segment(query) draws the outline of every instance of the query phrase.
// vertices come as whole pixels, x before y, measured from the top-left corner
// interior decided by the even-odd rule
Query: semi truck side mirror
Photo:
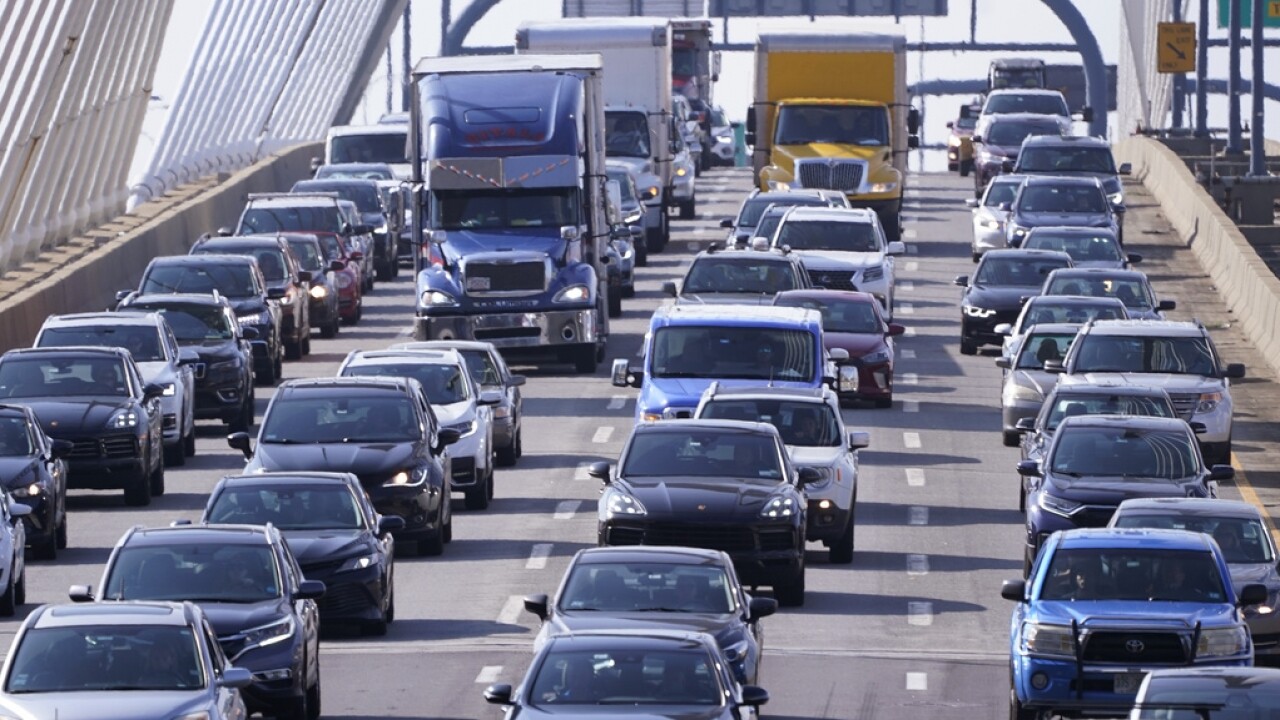
[[[909,149],[915,149],[919,148],[920,144],[919,137],[918,135],[908,135],[907,140],[907,145]]]
[[[1085,122],[1091,122],[1094,116],[1093,107],[1084,107],[1081,113],[1081,119]]]
[[[918,109],[914,107],[911,107],[908,112],[907,121],[908,134],[914,135],[918,133],[920,124],[920,114]]]
[[[562,239],[568,242],[572,242],[577,241],[580,237],[579,227],[571,225],[565,225],[560,228],[560,235]]]
[[[749,107],[747,111],[746,118],[744,140],[749,145],[755,145],[756,122],[755,111],[755,107]]]

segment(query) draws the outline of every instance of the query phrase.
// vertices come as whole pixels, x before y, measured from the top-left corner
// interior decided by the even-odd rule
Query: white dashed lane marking
[[[926,575],[929,570],[929,563],[927,555],[919,554],[908,554],[906,559],[907,563],[907,575],[916,576]]]
[[[484,684],[486,685],[495,683],[499,678],[504,666],[483,666],[474,681],[477,684]]]
[[[928,524],[929,511],[927,506],[912,506],[908,508],[908,525],[923,526]]]
[[[554,520],[567,520],[572,519],[582,504],[580,500],[566,500],[558,503],[553,516]]]
[[[907,620],[910,625],[919,626],[931,626],[933,620],[932,603],[925,601],[913,601],[908,603],[908,609]]]
[[[918,413],[920,410],[920,402],[915,400],[907,400],[903,402],[903,411],[909,413]]]
[[[900,384],[909,385],[917,385],[919,381],[919,376],[915,373],[903,373],[899,380]]]
[[[523,609],[523,597],[518,595],[511,595],[506,601],[496,619],[497,624],[509,625],[516,624],[519,617]]]
[[[906,675],[905,689],[909,691],[923,691],[927,690],[927,674],[920,672],[908,672]]]
[[[914,315],[915,311],[914,304],[904,302],[903,303],[899,303],[895,309],[895,313],[903,315]]]
[[[921,468],[906,468],[905,473],[908,485],[914,487],[921,487],[925,485],[925,471]]]
[[[546,566],[553,547],[552,543],[538,543],[533,545],[528,561],[526,563],[526,569],[544,569]]]
[[[905,264],[905,270],[908,272],[914,272],[918,271],[919,267],[919,263],[916,261],[910,261]]]
[[[909,326],[905,327],[903,335],[906,337],[915,337],[917,333],[915,328]]]
[[[608,409],[612,410],[624,408],[629,399],[629,396],[617,395],[613,395],[608,404]]]
[[[903,432],[903,442],[905,447],[909,449],[918,449],[922,447],[920,435],[918,432]]]
[[[897,282],[898,290],[902,292],[909,293],[914,292],[914,282],[907,280]]]
[[[580,463],[575,470],[575,473],[573,477],[574,480],[583,481],[590,480],[591,478],[589,474],[590,463]]]
[[[901,235],[905,238],[912,239],[917,237],[917,231],[911,228],[906,229],[902,230]],[[915,254],[912,252],[912,248],[908,248],[908,253]]]
[[[904,349],[900,351],[901,358],[906,359],[915,359],[917,356],[916,351],[911,349]]]
[[[615,429],[611,426],[602,426],[597,429],[593,436],[592,441],[595,443],[601,444],[609,442],[609,441]]]

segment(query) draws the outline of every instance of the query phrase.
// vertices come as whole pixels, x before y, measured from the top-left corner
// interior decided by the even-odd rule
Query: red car
[[[314,232],[321,244],[327,262],[340,261],[344,267],[334,272],[334,284],[338,293],[338,307],[339,315],[345,324],[353,324],[359,321],[362,315],[364,278],[362,272],[363,253],[348,246],[348,240],[339,234],[324,232]]]
[[[893,374],[895,350],[892,338],[904,334],[903,325],[888,322],[880,303],[872,294],[862,292],[810,289],[785,291],[776,294],[774,304],[778,306],[811,308],[819,311],[823,320],[825,344],[827,351],[840,347],[849,353],[849,362],[859,369],[859,383],[856,392],[839,392],[840,401],[869,400],[877,407],[886,408],[892,406]]]

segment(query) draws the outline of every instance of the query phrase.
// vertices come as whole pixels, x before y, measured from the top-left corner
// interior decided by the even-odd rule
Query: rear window
[[[1175,411],[1167,397],[1162,395],[1156,396],[1085,394],[1060,393],[1055,396],[1046,418],[1046,428],[1051,431],[1056,429],[1065,417],[1080,415],[1120,415],[1149,416],[1171,418],[1176,417]]]
[[[250,207],[244,213],[237,234],[268,234],[282,232],[299,231],[303,232],[312,231],[341,233],[344,220],[336,204],[323,206]]]
[[[236,299],[258,296],[260,292],[249,264],[224,265],[214,264],[197,266],[184,264],[180,265],[164,265],[153,267],[143,280],[140,290],[142,294],[160,294],[181,293],[210,294],[215,290],[225,297]]]

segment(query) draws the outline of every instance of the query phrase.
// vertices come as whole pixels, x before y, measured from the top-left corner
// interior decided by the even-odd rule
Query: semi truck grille
[[[830,163],[826,161],[818,161],[806,162],[802,161],[797,163],[799,179],[804,188],[833,189],[847,192],[857,190],[861,183],[864,169],[863,163],[856,161]]]
[[[465,290],[470,295],[482,295],[490,293],[525,292],[540,292],[546,289],[546,276],[545,265],[540,262],[490,263],[467,263],[465,269]]]
[[[1200,397],[1199,393],[1170,393],[1170,398],[1176,412],[1180,418],[1189,421],[1193,415],[1195,409],[1199,402]]]
[[[1083,654],[1083,661],[1128,664],[1136,666],[1155,664],[1185,664],[1187,660],[1187,649],[1181,636],[1177,633],[1135,632],[1097,632],[1088,636]]]

